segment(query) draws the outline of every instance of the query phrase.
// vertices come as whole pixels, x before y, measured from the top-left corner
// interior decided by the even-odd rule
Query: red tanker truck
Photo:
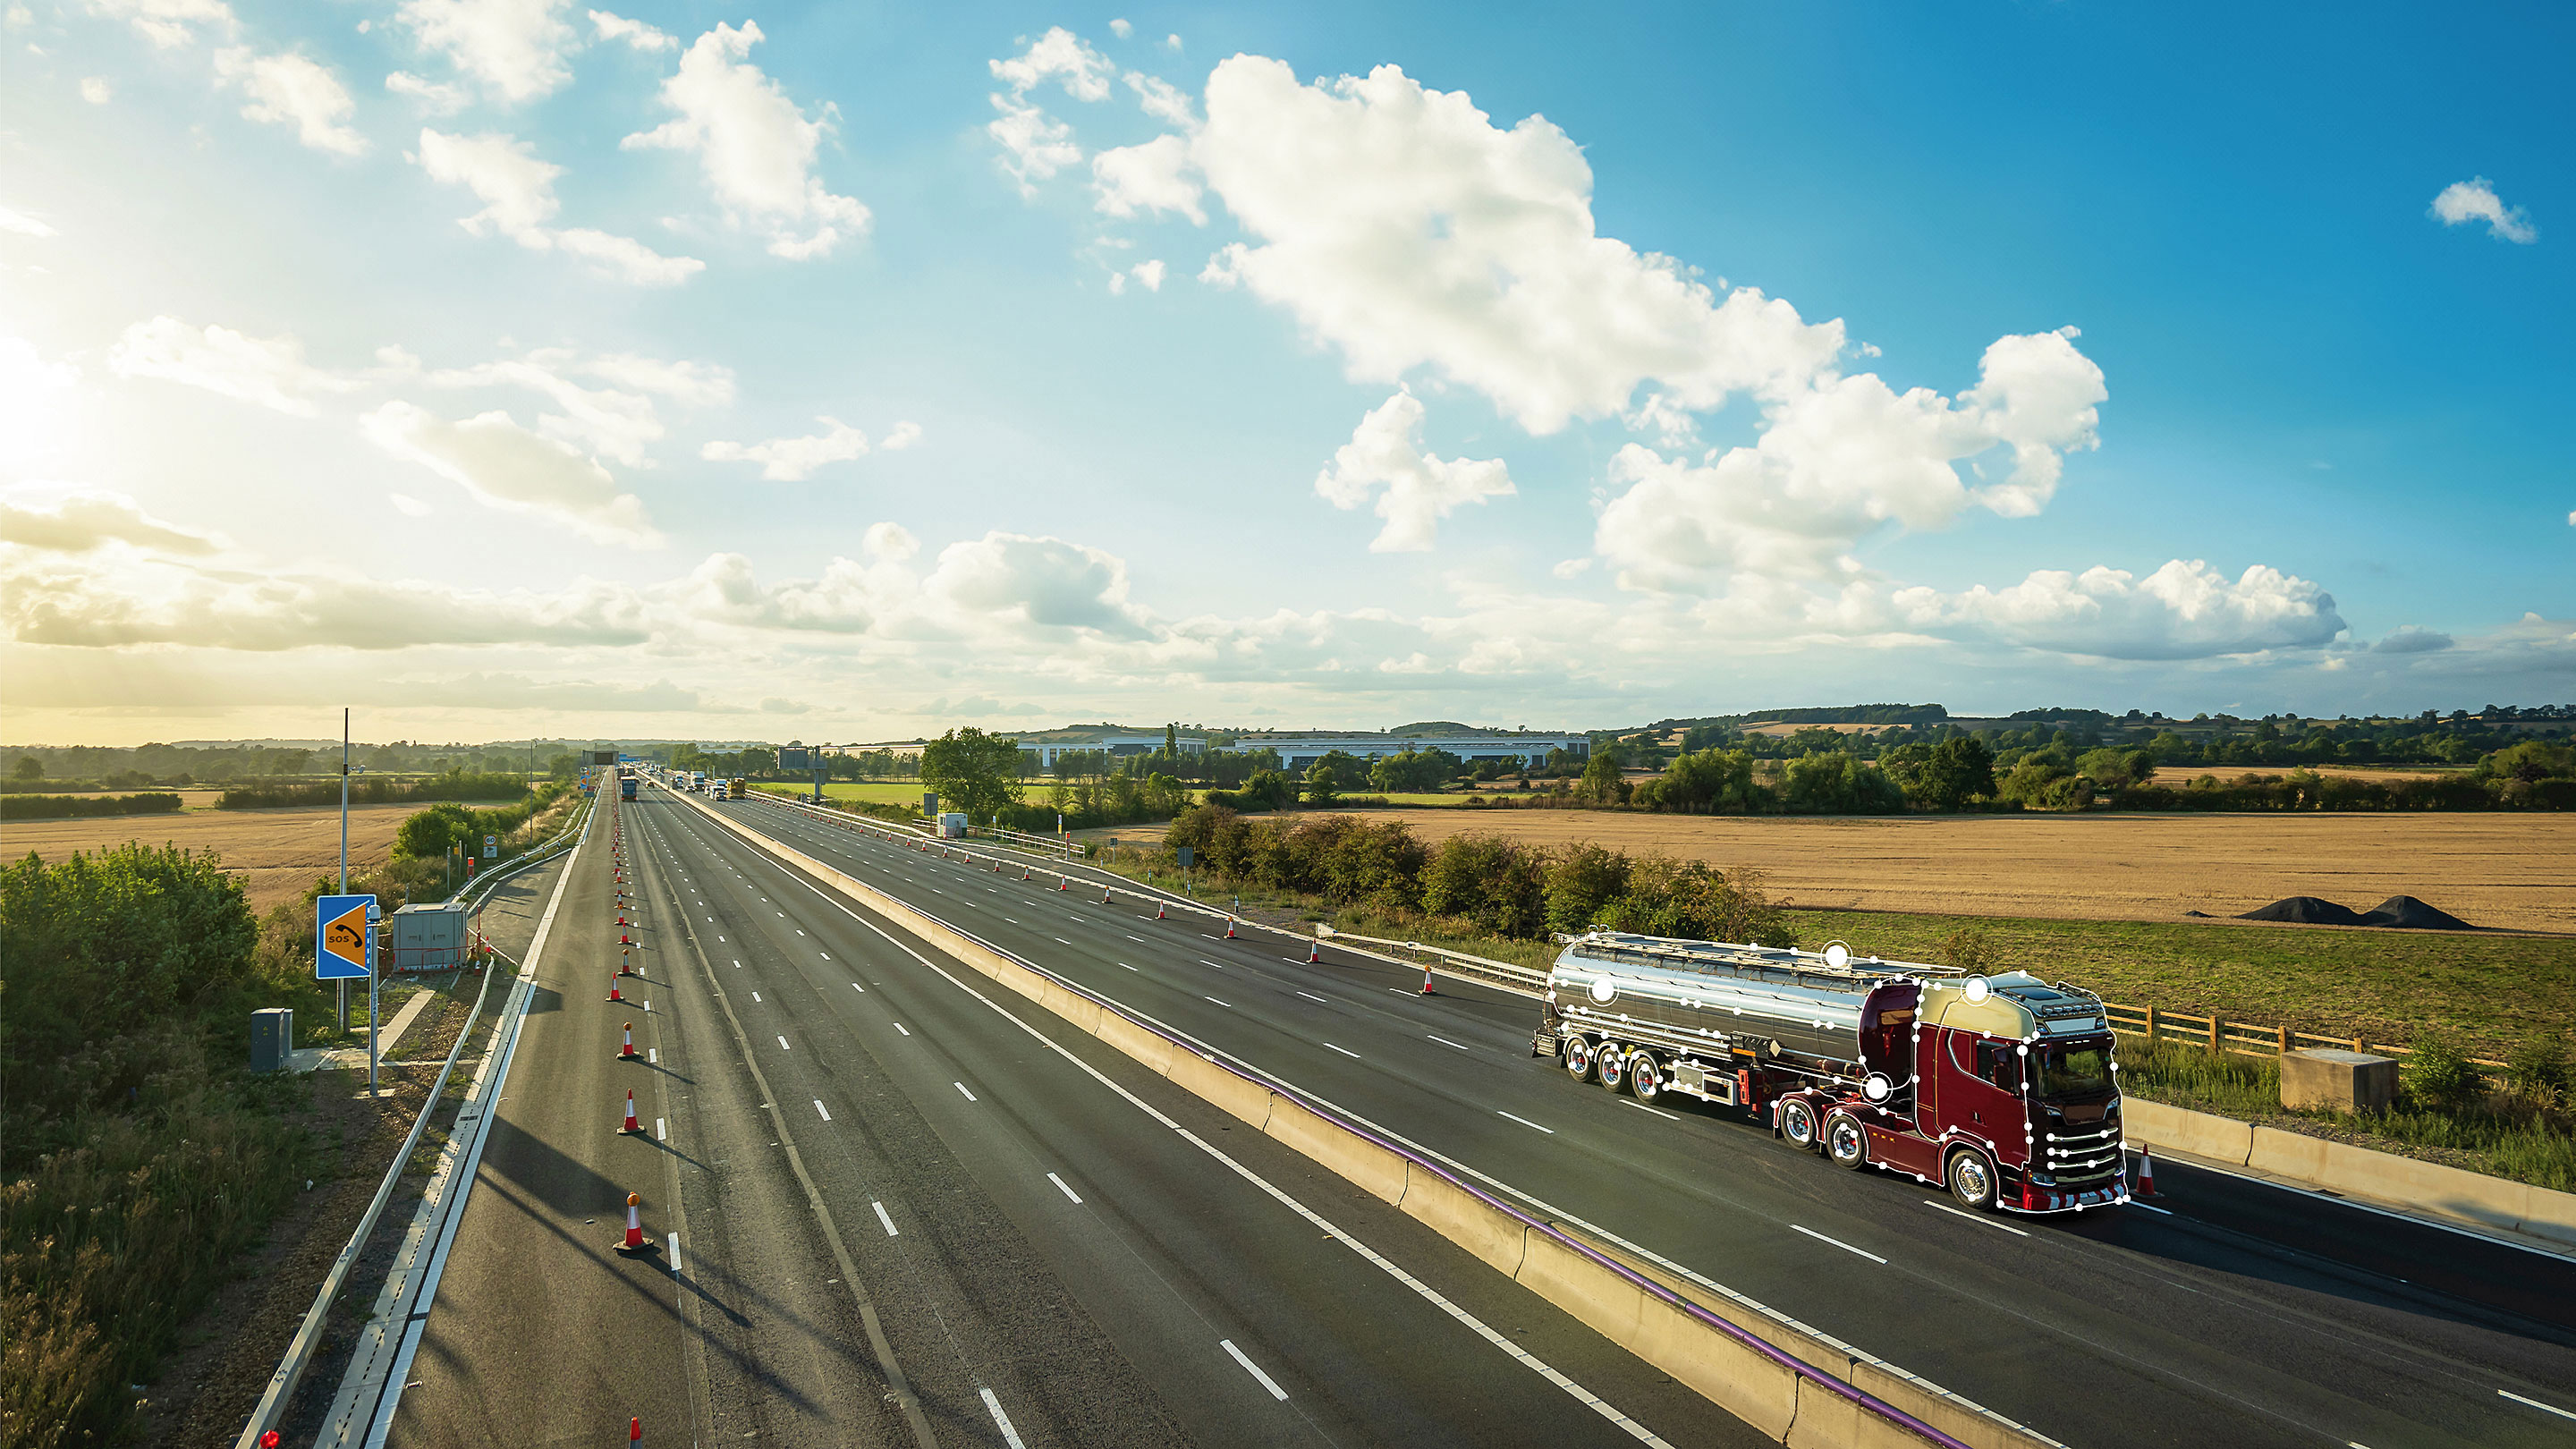
[[[1924,964],[1857,958],[1839,941],[1819,952],[1652,937],[1595,929],[1566,943],[1550,973],[1533,1055],[1553,1055],[1572,1077],[1651,1102],[1668,1093],[1746,1109],[1791,1145],[1850,1169],[1882,1168],[1945,1187],[1968,1208],[2044,1213],[2127,1202],[2114,1048],[2102,1002],[2085,990],[2018,972],[1981,976]]]

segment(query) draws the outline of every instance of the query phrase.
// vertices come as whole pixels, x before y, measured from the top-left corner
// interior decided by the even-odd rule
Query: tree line
[[[1530,941],[1598,926],[1650,934],[1786,946],[1795,943],[1783,915],[1768,897],[1757,872],[1653,855],[1638,857],[1591,843],[1551,848],[1472,831],[1429,846],[1405,823],[1341,814],[1248,818],[1223,805],[1197,805],[1179,813],[1165,834],[1159,860],[1173,866],[1183,845],[1220,884],[1300,895],[1381,914],[1451,920],[1480,934]]]

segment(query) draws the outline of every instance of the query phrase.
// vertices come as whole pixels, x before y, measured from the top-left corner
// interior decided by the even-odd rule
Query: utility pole
[[[344,726],[343,759],[341,769],[342,788],[340,830],[339,894],[347,895],[347,851],[349,794],[348,777],[349,753],[349,711],[344,706]],[[338,1032],[344,1035],[347,1029],[347,985],[344,977],[338,983]]]

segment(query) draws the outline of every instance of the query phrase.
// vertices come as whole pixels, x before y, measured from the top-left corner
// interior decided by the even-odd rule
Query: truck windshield
[[[2105,1095],[2112,1091],[2110,1047],[2104,1046],[2059,1046],[2047,1049],[2042,1058],[2042,1095],[2050,1099],[2077,1099]]]

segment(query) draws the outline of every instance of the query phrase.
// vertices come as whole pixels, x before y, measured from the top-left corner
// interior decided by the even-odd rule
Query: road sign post
[[[374,926],[377,915],[376,899],[372,894],[320,896],[316,903],[316,978],[338,982],[344,1006],[344,1030],[346,982],[363,978],[369,982],[370,1034],[370,1094],[376,1086],[376,932]]]

